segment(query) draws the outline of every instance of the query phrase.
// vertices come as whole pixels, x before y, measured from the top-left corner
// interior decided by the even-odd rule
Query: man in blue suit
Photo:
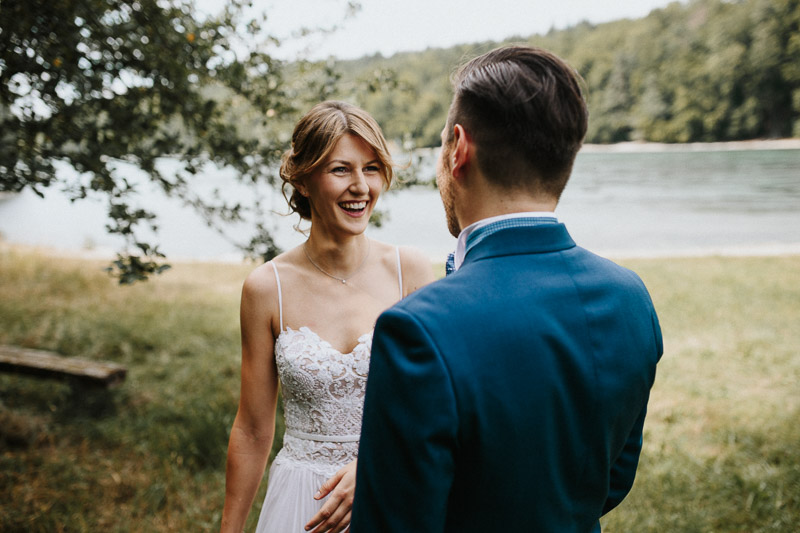
[[[553,213],[586,132],[588,114],[577,74],[556,56],[534,47],[505,47],[488,53],[464,65],[454,80],[454,97],[442,136],[443,145],[437,168],[437,178],[451,233],[458,237],[453,274],[414,293],[380,316],[375,330],[366,396],[351,528],[352,533],[495,532],[587,532],[599,530],[599,518],[622,501],[632,486],[641,447],[646,406],[662,349],[660,326],[648,292],[637,275],[576,245]]]

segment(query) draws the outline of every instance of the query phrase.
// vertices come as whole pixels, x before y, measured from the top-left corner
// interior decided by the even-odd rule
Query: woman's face
[[[324,226],[328,231],[350,234],[361,234],[366,229],[371,214],[382,190],[384,185],[380,161],[371,147],[360,138],[351,134],[345,134],[337,143],[325,162],[312,174],[305,179],[299,191],[310,201],[312,226]]]

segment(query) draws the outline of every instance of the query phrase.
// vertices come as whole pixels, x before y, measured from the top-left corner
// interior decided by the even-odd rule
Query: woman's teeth
[[[367,202],[365,201],[358,202],[343,202],[339,204],[343,209],[350,211],[358,211],[362,210],[366,208]]]

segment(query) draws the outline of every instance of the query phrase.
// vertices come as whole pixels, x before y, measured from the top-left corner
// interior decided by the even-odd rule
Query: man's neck
[[[557,205],[557,199],[543,198],[532,195],[526,191],[503,191],[499,193],[493,191],[489,192],[485,189],[480,191],[470,191],[463,200],[458,211],[458,219],[460,227],[464,228],[478,221],[492,217],[516,213],[533,212],[554,212]]]

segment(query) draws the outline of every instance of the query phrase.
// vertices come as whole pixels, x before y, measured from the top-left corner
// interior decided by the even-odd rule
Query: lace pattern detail
[[[358,442],[336,442],[311,440],[288,435],[289,431],[325,436],[352,436],[360,433],[372,337],[372,332],[362,335],[353,351],[344,354],[334,348],[306,326],[295,330],[287,327],[277,338],[275,344],[275,357],[280,380],[287,433],[284,437],[283,447],[275,459],[275,464],[292,464],[310,469],[321,474],[330,475],[357,457]]]

